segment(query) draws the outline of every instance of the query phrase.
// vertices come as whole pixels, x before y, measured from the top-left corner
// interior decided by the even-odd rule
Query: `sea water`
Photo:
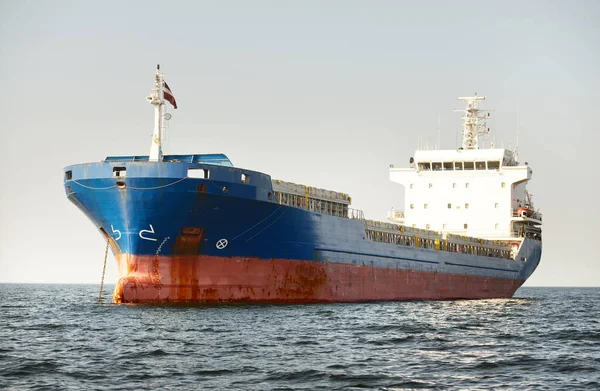
[[[367,389],[390,390],[428,389],[512,389],[521,390],[600,389],[600,288],[521,288],[513,299],[391,302],[300,305],[206,305],[202,306],[118,305],[97,302],[98,285],[41,285],[1,284],[0,289],[0,389],[79,390],[109,389],[114,390],[306,390]]]

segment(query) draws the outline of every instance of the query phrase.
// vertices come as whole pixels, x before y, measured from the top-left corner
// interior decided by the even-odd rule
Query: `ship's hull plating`
[[[131,302],[135,303],[166,302],[264,302],[287,303],[376,301],[381,300],[434,300],[511,297],[524,281],[520,280],[422,271],[394,268],[383,268],[302,260],[276,259],[265,260],[253,258],[201,256],[170,257],[158,256],[124,256],[118,260],[122,269],[127,269],[125,276],[120,278],[115,288],[113,298],[116,303]]]
[[[119,267],[119,279],[114,294],[115,302],[211,302],[234,301],[283,302],[311,302],[479,298],[510,298],[536,268],[541,256],[541,241],[525,239],[516,260],[511,260],[370,241],[365,234],[365,222],[327,215],[278,204],[273,201],[271,181],[267,175],[229,167],[186,163],[102,162],[67,167],[65,189],[69,199],[85,213],[110,243]],[[190,167],[210,169],[210,179],[187,178]],[[126,166],[127,178],[113,178],[114,166]],[[242,171],[251,177],[250,184],[239,183]]]

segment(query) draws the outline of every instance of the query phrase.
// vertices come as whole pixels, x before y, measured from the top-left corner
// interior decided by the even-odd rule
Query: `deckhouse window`
[[[454,163],[452,162],[444,162],[443,165],[444,170],[453,170],[454,168]]]
[[[249,184],[250,182],[250,176],[246,174],[242,173],[241,176],[241,182],[245,184]]]
[[[474,170],[474,162],[464,162],[464,170]]]
[[[505,188],[506,186],[505,182],[502,182],[501,185],[502,188]]]
[[[476,169],[479,170],[486,170],[486,162],[484,161],[479,161],[477,162],[476,163]]]
[[[65,172],[65,180],[71,180],[72,178],[72,171],[70,170]]]
[[[428,204],[424,204],[424,209],[428,209]]]
[[[448,209],[451,209],[452,205],[451,207],[451,203],[448,203]]]
[[[464,225],[464,229],[467,229],[468,228],[468,224],[466,222]]]

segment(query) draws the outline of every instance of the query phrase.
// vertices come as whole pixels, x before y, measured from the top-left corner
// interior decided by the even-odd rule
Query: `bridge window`
[[[246,174],[242,173],[241,176],[241,182],[245,184],[249,184],[250,182],[250,176]]]
[[[432,170],[435,171],[441,171],[442,169],[442,163],[440,162],[436,162],[432,163]]]
[[[492,170],[493,169],[499,169],[500,167],[500,162],[498,161],[488,161],[487,163],[488,169]]]
[[[479,161],[475,163],[477,171],[478,170],[486,170],[486,162],[484,161]]]
[[[427,171],[431,170],[431,164],[429,162],[425,162],[423,163],[419,163],[419,169],[422,170]]]
[[[464,162],[464,170],[474,170],[474,162]]]
[[[443,165],[444,170],[452,170],[454,169],[454,165],[453,162],[444,162]]]
[[[454,162],[454,169],[457,170],[463,170],[463,162]]]
[[[72,179],[72,171],[70,170],[65,172],[65,180],[67,180],[67,181]]]

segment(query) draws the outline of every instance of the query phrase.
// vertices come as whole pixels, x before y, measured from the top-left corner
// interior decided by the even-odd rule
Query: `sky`
[[[64,195],[62,168],[70,164],[99,161],[110,155],[148,155],[154,119],[153,107],[145,101],[153,82],[155,64],[160,63],[179,106],[169,124],[164,152],[170,154],[225,152],[236,166],[267,173],[275,178],[351,194],[355,208],[362,209],[368,219],[384,220],[389,209],[403,210],[404,187],[389,181],[388,165],[407,166],[419,139],[436,142],[439,117],[442,148],[454,149],[459,141],[460,115],[451,110],[463,107],[455,98],[476,93],[488,97],[483,107],[495,109],[491,123],[497,146],[515,147],[519,117],[519,155],[534,171],[528,189],[534,196],[535,206],[544,214],[542,262],[526,286],[600,286],[600,255],[595,245],[599,231],[597,147],[600,140],[597,118],[600,87],[600,3],[594,1],[347,1],[104,1],[100,2],[0,0],[0,122],[1,139],[0,162],[5,169],[0,187],[0,282],[100,283],[105,242],[98,230]],[[116,265],[110,254],[105,281],[117,281]]]

